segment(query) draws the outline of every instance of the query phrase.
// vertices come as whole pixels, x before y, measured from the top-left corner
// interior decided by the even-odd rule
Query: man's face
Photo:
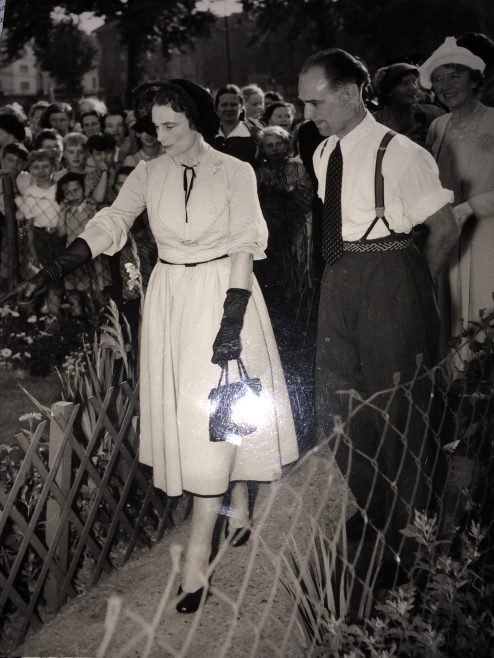
[[[105,116],[104,123],[104,132],[112,136],[117,140],[121,139],[125,134],[125,129],[124,120],[121,115],[110,115]]]
[[[94,115],[88,115],[83,118],[81,126],[84,133],[87,137],[90,137],[97,134],[101,133],[101,125],[99,119]]]
[[[304,117],[313,121],[321,134],[325,136],[336,135],[340,137],[345,135],[354,116],[352,109],[347,100],[345,85],[335,88],[331,87],[326,78],[323,69],[319,67],[314,67],[299,76],[299,97],[305,103]]]
[[[69,132],[70,127],[70,123],[68,115],[63,112],[56,112],[50,115],[50,123],[52,128],[53,128],[63,136]]]

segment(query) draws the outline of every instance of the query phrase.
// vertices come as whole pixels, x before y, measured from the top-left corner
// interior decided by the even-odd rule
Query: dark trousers
[[[383,532],[387,546],[406,563],[403,535],[399,531],[413,519],[413,509],[428,510],[434,495],[434,474],[440,458],[435,439],[430,432],[428,418],[433,400],[434,384],[427,370],[437,363],[439,336],[439,320],[428,267],[419,251],[414,247],[397,251],[354,253],[346,252],[336,264],[326,267],[321,283],[316,362],[316,408],[320,437],[329,437],[333,429],[334,416],[339,414],[346,423],[343,434],[332,436],[335,458],[361,510],[365,510],[372,524]],[[371,404],[361,404],[347,392],[352,388],[364,399],[371,397]],[[401,387],[395,388],[395,373],[399,373]],[[422,354],[422,368],[417,367],[417,357]]]

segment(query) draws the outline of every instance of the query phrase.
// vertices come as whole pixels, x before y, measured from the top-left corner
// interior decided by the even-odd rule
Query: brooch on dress
[[[212,174],[215,175],[223,165],[223,161],[222,160],[218,160],[213,163],[213,165]]]

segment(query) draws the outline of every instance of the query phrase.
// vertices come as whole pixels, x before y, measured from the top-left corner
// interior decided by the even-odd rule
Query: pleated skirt
[[[235,441],[211,442],[209,436],[209,392],[218,385],[221,368],[211,363],[212,345],[220,325],[225,297],[229,284],[231,262],[229,258],[190,267],[158,263],[153,270],[145,298],[141,338],[140,408],[141,414],[140,461],[152,467],[154,484],[171,496],[179,496],[184,490],[199,495],[221,495],[226,491],[230,482],[239,480],[272,481],[280,477],[281,467],[298,459],[298,448],[287,389],[267,309],[255,277],[241,335],[242,359],[250,377],[261,378],[262,392],[255,411],[257,430]],[[239,378],[235,362],[229,362],[230,382]]]

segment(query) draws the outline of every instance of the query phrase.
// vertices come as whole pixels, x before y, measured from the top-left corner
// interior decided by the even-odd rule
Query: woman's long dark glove
[[[237,288],[229,288],[227,292],[224,304],[224,310],[223,315],[218,333],[213,344],[213,356],[211,361],[215,364],[239,358],[242,350],[240,335],[243,325],[245,312],[251,293],[249,290]]]
[[[21,284],[24,295],[27,299],[42,292],[51,284],[55,283],[66,275],[92,259],[92,254],[88,244],[83,238],[76,238],[64,251],[62,255],[57,258],[51,263],[42,269],[35,275],[22,284]]]

